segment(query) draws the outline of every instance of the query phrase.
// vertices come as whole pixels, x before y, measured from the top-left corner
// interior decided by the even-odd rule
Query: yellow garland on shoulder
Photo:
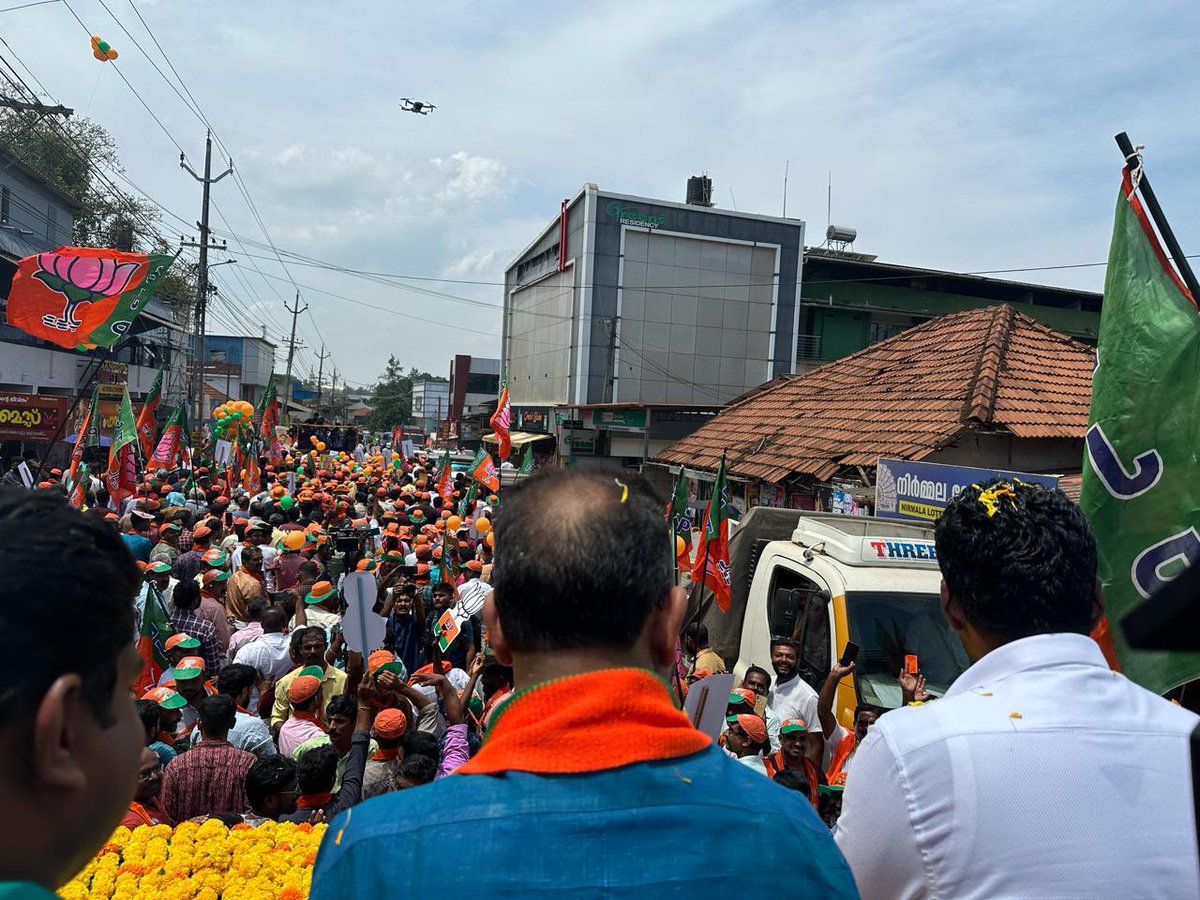
[[[267,822],[257,827],[239,824],[230,829],[214,818],[199,824],[187,821],[173,828],[164,825],[117,829],[96,855],[76,877],[58,890],[63,900],[118,897],[124,900],[191,900],[198,897],[213,900],[301,900],[308,896],[313,865],[326,825]]]

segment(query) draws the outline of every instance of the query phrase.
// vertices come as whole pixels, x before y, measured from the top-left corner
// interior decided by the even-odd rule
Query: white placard
[[[459,605],[464,613],[468,616],[476,615],[482,610],[486,597],[492,590],[491,585],[485,583],[476,578],[467,581],[458,587],[459,599]]]
[[[26,461],[22,461],[18,465],[17,469],[24,486],[29,489],[32,489],[34,485],[32,473]]]
[[[386,620],[372,611],[378,596],[378,586],[373,574],[366,572],[355,572],[345,577],[341,588],[347,604],[347,610],[343,616],[342,629],[348,648],[353,651],[366,654],[382,646],[386,632]]]
[[[733,673],[712,674],[689,686],[684,706],[684,710],[696,729],[716,740],[721,732],[734,680]]]
[[[232,455],[232,443],[226,440],[218,439],[215,444],[214,451],[214,462],[218,465],[229,465]]]

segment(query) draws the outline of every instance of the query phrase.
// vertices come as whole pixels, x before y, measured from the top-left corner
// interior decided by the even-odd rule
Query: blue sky
[[[121,52],[117,65],[197,166],[203,156],[203,126],[120,28],[125,26],[164,72],[171,74],[133,11],[141,13],[226,146],[277,246],[355,269],[497,283],[507,263],[585,182],[628,193],[681,201],[687,175],[709,171],[717,205],[779,215],[784,164],[790,159],[788,214],[806,219],[818,241],[825,224],[826,178],[833,171],[833,221],[859,228],[858,249],[893,262],[975,271],[1099,262],[1105,258],[1120,161],[1111,135],[1122,129],[1149,147],[1147,166],[1184,247],[1200,254],[1199,122],[1194,114],[1200,78],[1194,42],[1200,7],[1184,3],[905,2],[775,3],[750,0],[644,0],[638,3],[444,2],[432,4],[155,0],[68,0],[82,21]],[[323,338],[339,371],[354,381],[372,381],[390,354],[443,375],[454,352],[497,355],[502,288],[495,284],[409,282],[450,296],[434,296],[311,267],[291,266],[313,315],[301,318],[304,372]],[[175,214],[198,218],[199,188],[177,165],[179,152],[111,67],[92,60],[87,35],[61,2],[0,14],[0,34],[55,98],[111,130],[129,176]],[[215,270],[225,296],[280,339],[292,286],[270,252],[229,241],[239,265]],[[256,220],[229,178],[213,190],[233,232],[263,242]],[[1013,274],[1009,277],[1099,290],[1102,267]],[[440,106],[429,118],[399,112],[401,96],[424,98]],[[167,234],[182,227],[165,215]]]

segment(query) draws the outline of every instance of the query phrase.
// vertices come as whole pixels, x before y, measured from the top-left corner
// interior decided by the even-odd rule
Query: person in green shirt
[[[55,492],[0,490],[0,545],[9,561],[0,580],[0,632],[8,638],[0,667],[0,805],[9,824],[0,843],[0,897],[49,897],[80,870],[114,830],[135,794],[145,733],[128,687],[140,673],[142,663],[134,644],[134,602],[142,578],[121,536],[102,521],[71,508]]]

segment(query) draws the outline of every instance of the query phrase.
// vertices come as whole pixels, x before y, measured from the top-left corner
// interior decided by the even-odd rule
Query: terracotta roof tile
[[[805,374],[781,376],[737,398],[693,434],[667,447],[653,461],[715,470],[725,449],[730,474],[777,483],[798,474],[824,481],[844,466],[872,466],[881,455],[919,460],[953,441],[962,430],[972,428],[1006,431],[1023,438],[1083,438],[1087,424],[1093,356],[1091,348],[1046,327],[1005,304],[938,318]]]

